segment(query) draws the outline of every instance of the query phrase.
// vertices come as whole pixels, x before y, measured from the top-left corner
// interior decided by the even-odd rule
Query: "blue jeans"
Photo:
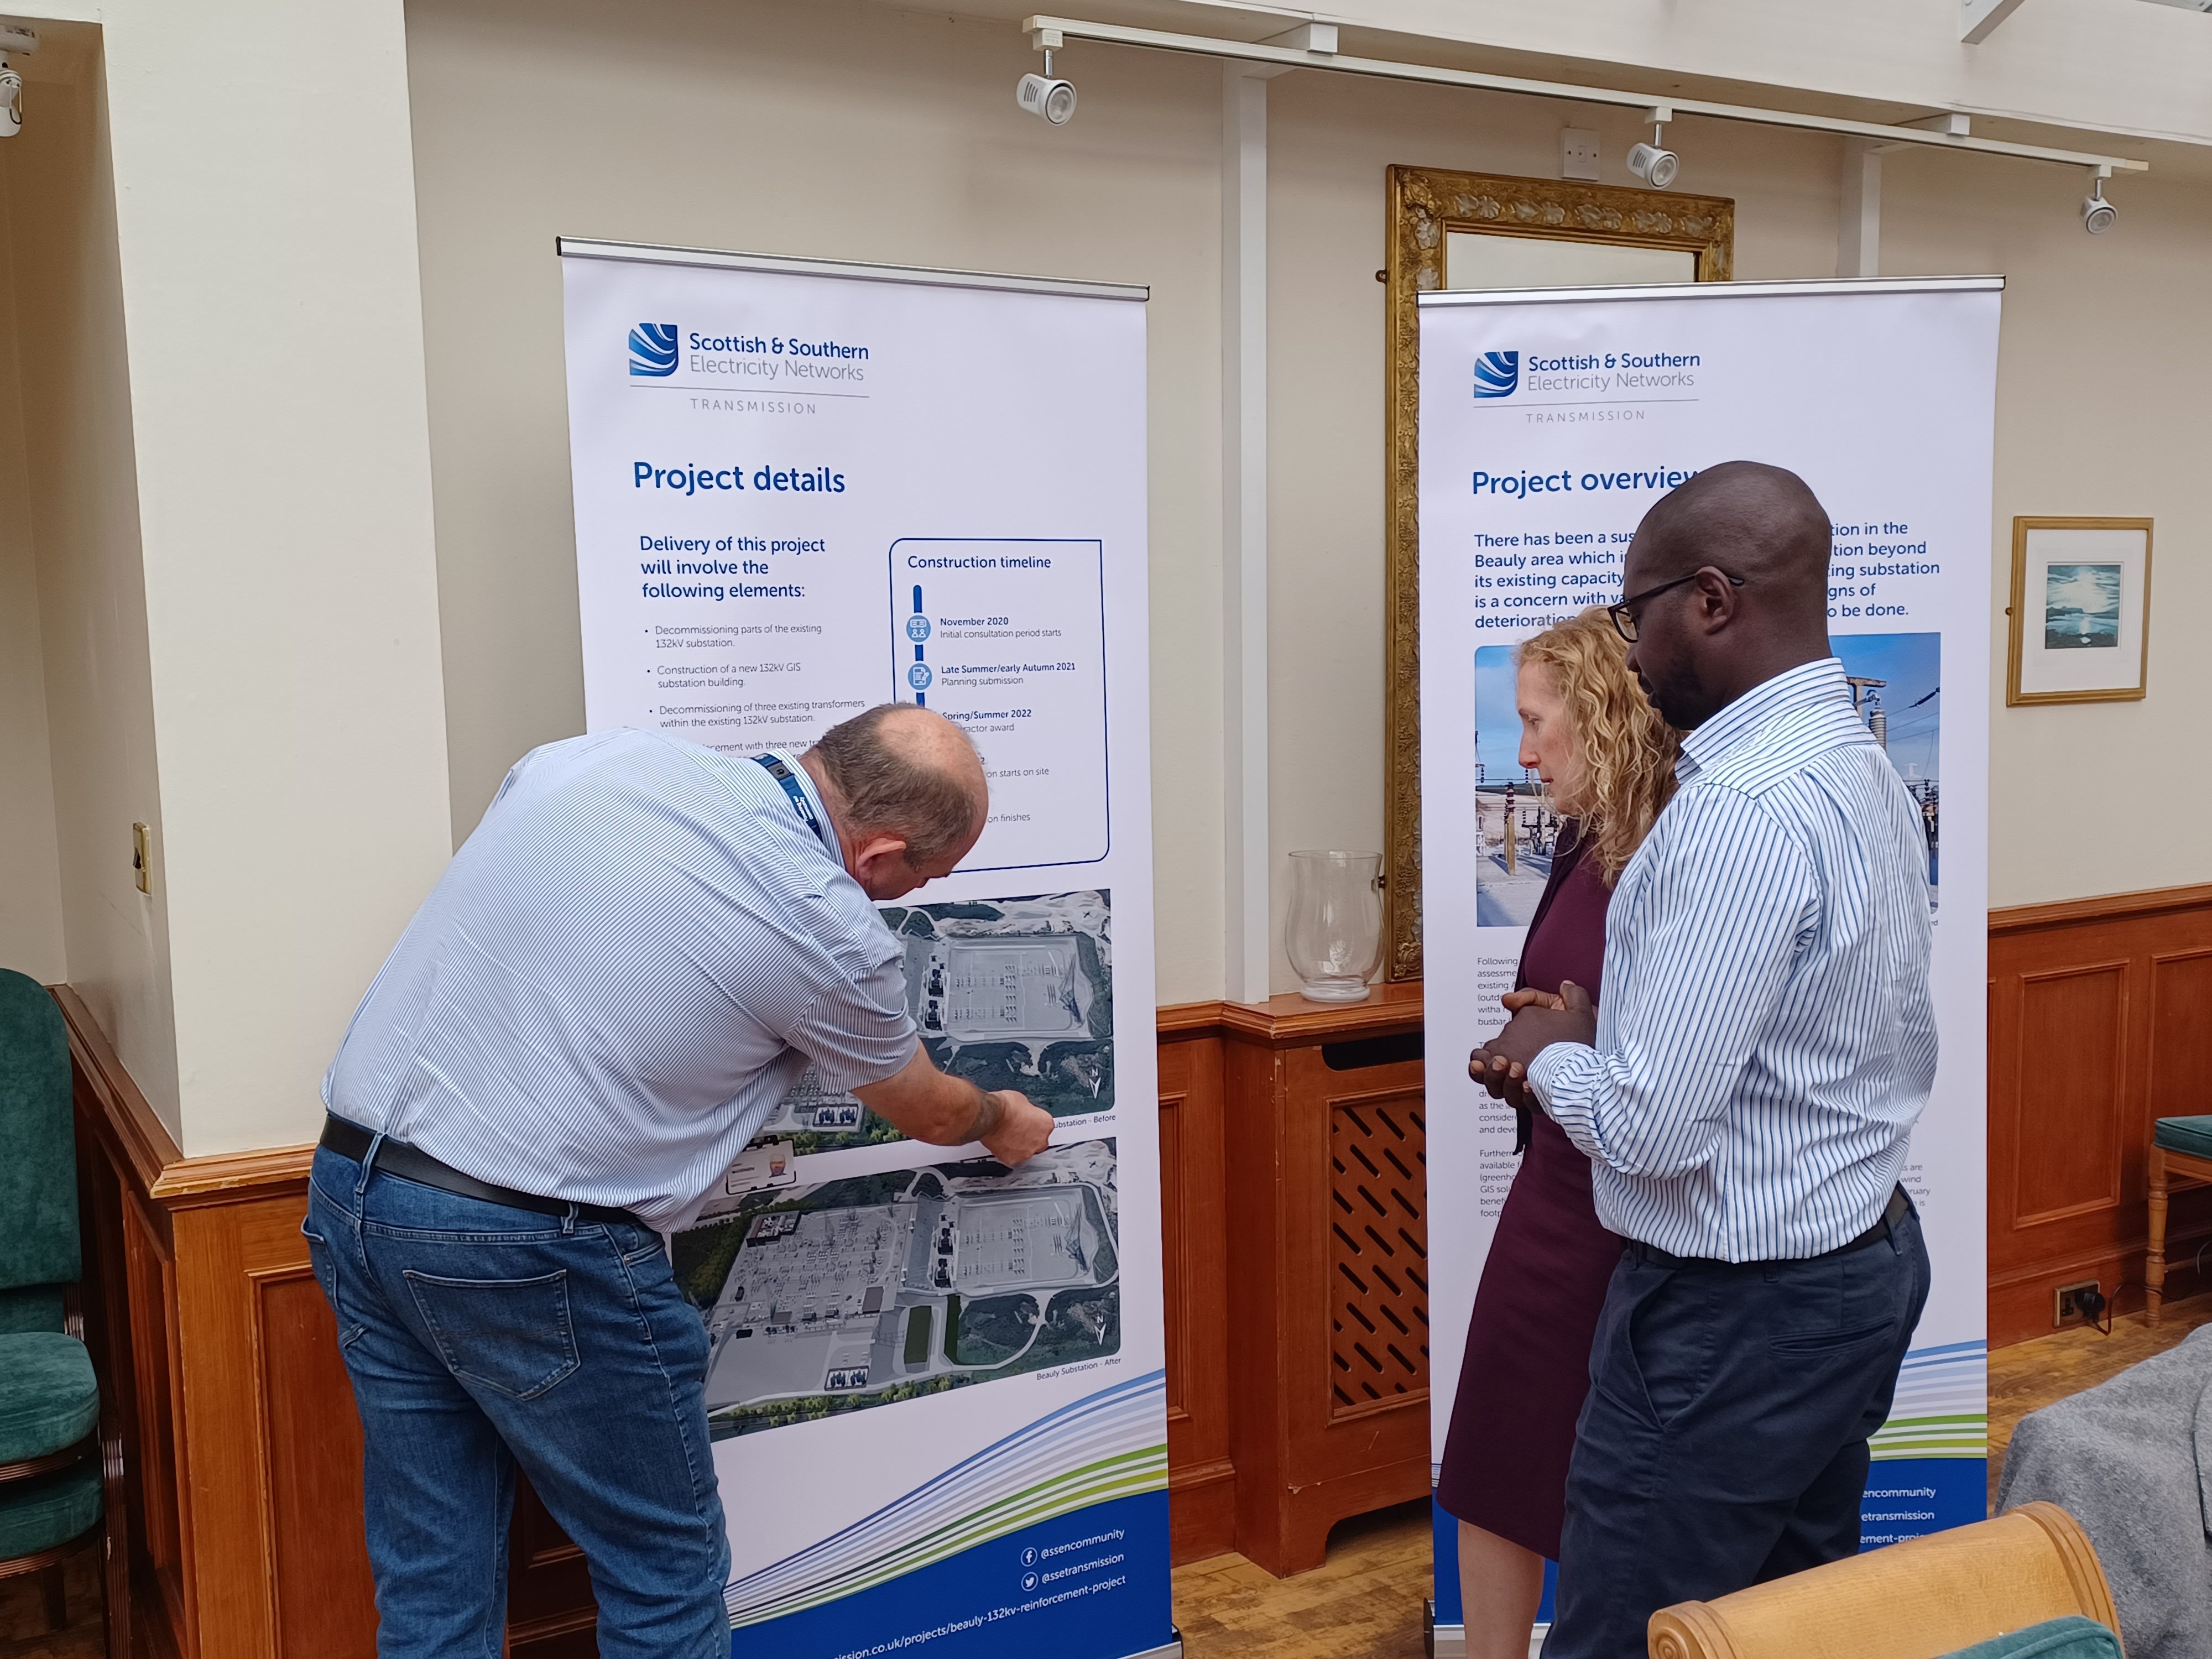
[[[1544,1649],[1545,1659],[1644,1659],[1650,1615],[1681,1600],[1705,1600],[1857,1553],[1871,1436],[1887,1418],[1899,1372],[1929,1291],[1929,1266],[1917,1214],[1906,1213],[1887,1239],[1844,1255],[1799,1261],[1668,1267],[1626,1254],[1611,1282],[1591,1353],[1591,1380],[1569,1470],[1555,1620]]]
[[[599,1653],[606,1659],[728,1659],[731,1637],[721,1595],[730,1560],[702,1401],[708,1342],[698,1314],[680,1294],[658,1237],[641,1226],[584,1222],[461,1197],[377,1171],[322,1147],[315,1153],[305,1232],[314,1270],[332,1307],[364,1433],[365,1526],[380,1615],[379,1659],[500,1659],[506,1621],[507,1531],[518,1463],[553,1516],[584,1552],[599,1603]]]

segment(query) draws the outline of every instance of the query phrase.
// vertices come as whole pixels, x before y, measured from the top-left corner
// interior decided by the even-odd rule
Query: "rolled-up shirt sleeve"
[[[911,1060],[918,1042],[917,1030],[908,1003],[902,946],[872,909],[824,899],[811,899],[799,908],[810,931],[824,949],[826,958],[816,996],[777,1030],[781,1040],[809,1058],[824,1087],[846,1091],[892,1077]]]
[[[1529,1066],[1530,1083],[1543,1108],[1584,1154],[1629,1176],[1676,1176],[1708,1165],[1720,1142],[1723,1115],[1761,1032],[1786,991],[1791,965],[1818,910],[1819,888],[1811,863],[1791,830],[1755,799],[1728,787],[1686,788],[1662,817],[1647,875],[1627,898],[1634,914],[1614,923],[1636,941],[1632,952],[1607,954],[1595,1045],[1552,1044]]]

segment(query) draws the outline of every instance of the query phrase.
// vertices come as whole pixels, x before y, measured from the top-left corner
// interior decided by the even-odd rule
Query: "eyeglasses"
[[[1625,641],[1634,643],[1638,636],[1638,623],[1633,608],[1658,595],[1693,581],[1703,574],[1702,570],[1644,590],[1607,607],[1607,613],[1617,632]],[[1723,572],[1719,572],[1733,587],[1744,586],[1746,579]]]

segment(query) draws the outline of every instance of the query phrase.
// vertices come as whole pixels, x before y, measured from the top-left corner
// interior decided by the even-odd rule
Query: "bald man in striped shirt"
[[[1685,738],[1678,793],[1620,879],[1608,915],[1603,1009],[1571,985],[1554,1006],[1528,1006],[1471,1058],[1470,1071],[1496,1095],[1547,1111],[1591,1159],[1599,1219],[1627,1242],[1593,1347],[1592,1381],[1570,1471],[1558,1607],[1546,1659],[1627,1659],[1644,1654],[1650,1614],[1682,1599],[1706,1599],[1856,1553],[1870,1437],[1883,1423],[1930,1279],[1918,1218],[1898,1181],[1936,1067],[1925,840],[1911,797],[1855,711],[1826,631],[1829,517],[1803,481],[1784,469],[1738,461],[1708,469],[1655,504],[1630,547],[1615,619],[1647,695]]]

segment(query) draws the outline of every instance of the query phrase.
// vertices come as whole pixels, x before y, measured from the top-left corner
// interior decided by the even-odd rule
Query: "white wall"
[[[1251,41],[1281,31],[1297,14],[1340,21],[1343,52],[1734,103],[1805,108],[1881,121],[1948,108],[1985,113],[2011,128],[2074,123],[2107,132],[2212,139],[2212,26],[2184,10],[2133,0],[2033,0],[1978,46],[1960,41],[1960,0],[1856,0],[1824,5],[1746,0],[1345,0],[1316,9],[1235,0],[1092,0],[1075,11],[1086,19]],[[1007,28],[1032,9],[1024,0],[968,0],[967,9],[994,12]],[[1073,71],[1110,48],[1085,46],[1068,63]]]
[[[1885,157],[1883,272],[1893,275],[1997,271],[2008,274],[2000,370],[1993,598],[1991,903],[2001,906],[2212,880],[2212,769],[2202,765],[2201,710],[2212,706],[2212,655],[2193,646],[2192,619],[2212,602],[2212,572],[2202,551],[2212,530],[2212,503],[2201,485],[2201,388],[2212,374],[2212,331],[2197,319],[2202,274],[2212,262],[2212,180],[2172,167],[2127,183],[2121,228],[2094,240],[2078,227],[2079,174],[1989,158],[1909,152]],[[1625,112],[1522,99],[1399,87],[1342,76],[1295,75],[1272,83],[1271,112],[1273,841],[1279,862],[1296,846],[1382,846],[1382,378],[1383,169],[1395,161],[1555,178],[1559,127],[1598,129],[1609,180],[1630,184],[1620,159],[1640,133]],[[2004,635],[2012,515],[2156,516],[2152,697],[2141,703],[2013,710],[2003,708]],[[1678,188],[1736,200],[1738,278],[1824,277],[1835,273],[1840,169],[1839,142],[1819,136],[1706,123],[1690,141]],[[1277,989],[1295,987],[1278,951]],[[1289,892],[1277,881],[1277,936]]]
[[[1638,133],[1628,112],[1299,73],[1270,84],[1272,696],[1274,935],[1279,939],[1289,899],[1287,853],[1302,847],[1383,848],[1384,586],[1384,289],[1374,277],[1385,258],[1385,169],[1394,162],[1534,177],[1557,177],[1558,129],[1570,125],[1598,130],[1611,182],[1632,184],[1620,160]],[[1745,277],[1832,276],[1836,256],[1837,143],[1827,137],[1714,126],[1688,154],[1679,189],[1737,198],[1737,275]],[[1280,949],[1272,954],[1277,991],[1297,987]]]
[[[17,322],[12,261],[0,254],[0,965],[50,983],[65,977],[60,884],[34,544],[32,536],[16,337]],[[12,246],[6,172],[0,169],[0,251]]]
[[[166,904],[136,890],[131,824],[148,823],[158,849],[162,826],[114,215],[115,207],[98,78],[82,74],[65,82],[34,82],[37,118],[0,154],[9,201],[8,246],[21,385],[17,416],[24,447],[0,449],[26,481],[23,527],[35,549],[37,611],[51,763],[50,808],[58,838],[55,883],[68,974],[173,1134],[180,1128]]]
[[[320,1117],[315,1085],[364,986],[450,852],[403,19],[398,0],[303,8],[275,0],[118,0],[51,8],[28,75],[26,131],[6,144],[27,462],[66,969],[188,1154],[308,1139]],[[155,894],[137,894],[130,864],[131,823],[155,827]]]
[[[2212,767],[2208,767],[2207,711],[2212,709],[2212,659],[2200,621],[2212,610],[2212,494],[2206,486],[2204,388],[2212,383],[2212,329],[2203,315],[2206,270],[2212,266],[2212,181],[2170,169],[2129,183],[2120,225],[2101,239],[2083,235],[2071,211],[2079,185],[2052,173],[1942,156],[1917,169],[1891,164],[1885,185],[1884,269],[1899,273],[1995,269],[2008,274],[1999,372],[1992,584],[1991,902],[2000,906],[2212,881]],[[2013,515],[2148,516],[2154,519],[2148,696],[2140,702],[2008,708],[2002,704]]]
[[[1,154],[21,340],[21,469],[9,474],[5,362],[0,361],[0,513],[15,493],[15,539],[0,538],[0,762],[25,780],[0,809],[0,943],[66,969],[191,1152],[276,1144],[313,1133],[315,1081],[374,968],[514,756],[580,720],[554,234],[570,233],[1149,282],[1155,739],[1163,998],[1204,998],[1221,987],[1218,71],[1211,63],[1095,48],[1074,55],[1084,110],[1056,133],[1013,110],[1010,83],[1033,59],[1012,27],[832,1],[643,0],[608,18],[580,0],[428,0],[344,5],[72,0],[33,68],[33,124]],[[2196,404],[2212,347],[2196,317],[2212,230],[2207,168],[2167,145],[2151,179],[2124,182],[2121,228],[2093,243],[2073,222],[2081,180],[2060,171],[1947,155],[1890,157],[1883,240],[1890,271],[2000,269],[2011,276],[1999,413],[1997,596],[2014,512],[2154,514],[2160,524],[2148,702],[1995,714],[1996,902],[2053,898],[2212,878],[2198,723],[2212,670],[2192,631],[2207,598]],[[1274,846],[1380,842],[1382,167],[1390,161],[1549,173],[1553,129],[1570,118],[1602,130],[1617,179],[1622,117],[1296,74],[1272,84]],[[2125,0],[2023,9],[1987,58],[1820,14],[1790,34],[1751,1],[1565,0],[1554,8],[1375,0],[1516,52],[1642,58],[1651,78],[1760,75],[1904,99],[1982,96],[2021,111],[2206,131],[2205,19]],[[1838,154],[1831,140],[1685,122],[1685,185],[1738,198],[1740,275],[1815,275],[1832,269]],[[129,886],[132,821],[156,827],[155,896]],[[52,806],[37,782],[42,696]],[[2094,24],[2106,57],[2075,49]]]
[[[184,1148],[192,1154],[313,1138],[321,1114],[315,1085],[363,988],[450,852],[402,11],[395,0],[307,6],[264,0],[193,4],[134,0],[103,8],[164,820]]]
[[[1218,72],[1206,61],[1084,46],[1062,59],[1084,98],[1075,122],[1053,133],[1012,109],[1009,84],[1034,58],[1009,25],[834,3],[639,3],[611,38],[587,6],[420,0],[409,9],[456,836],[465,834],[514,757],[581,722],[554,235],[566,234],[1116,278],[1151,283],[1155,787],[1163,1001],[1220,994]],[[2007,271],[1994,584],[1999,627],[2013,513],[2156,513],[2160,518],[2153,701],[2142,705],[1996,714],[1992,902],[2013,903],[2212,878],[2204,769],[2179,765],[2212,672],[2184,636],[2206,513],[2193,499],[2194,398],[2212,334],[2195,327],[2188,279],[2212,254],[2212,181],[2187,162],[2124,184],[2122,229],[2092,241],[2074,218],[2080,175],[2016,162],[1913,152],[1887,158],[1886,271]],[[1278,942],[1291,848],[1382,845],[1382,356],[1383,168],[1394,161],[1553,177],[1559,125],[1596,127],[1613,182],[1635,125],[1626,112],[1300,73],[1269,83],[1272,830]],[[1828,137],[1709,122],[1683,125],[1683,188],[1736,198],[1740,277],[1828,276],[1835,272],[1841,149]],[[2051,764],[2059,748],[2123,771],[2136,830],[2084,838],[2073,778]],[[1651,46],[1652,7],[1590,3],[1558,17],[1637,11],[1644,21],[1606,38],[1738,67],[1696,17]],[[2071,97],[2095,91],[2094,76],[2052,83]],[[1873,47],[1851,72],[1888,73]],[[1294,982],[1276,945],[1277,987]]]
[[[1163,1000],[1218,996],[1221,978],[1218,165],[1219,72],[1209,63],[1123,58],[1086,76],[1079,121],[1055,132],[1015,108],[1012,87],[1032,58],[1011,30],[852,5],[663,0],[625,7],[620,30],[607,29],[604,8],[572,0],[418,0],[408,10],[456,840],[472,828],[507,767],[530,746],[581,730],[582,709],[556,234],[1150,283],[1150,500],[1155,817]]]

